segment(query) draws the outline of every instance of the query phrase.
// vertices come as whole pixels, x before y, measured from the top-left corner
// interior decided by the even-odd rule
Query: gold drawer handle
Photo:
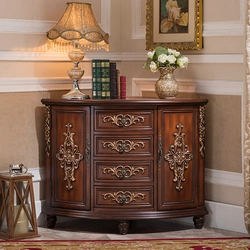
[[[111,199],[113,201],[117,202],[117,203],[122,205],[131,203],[139,199],[144,200],[145,198],[145,194],[139,193],[132,193],[128,191],[117,191],[119,192],[109,193],[102,194],[104,199],[104,200]]]
[[[142,173],[140,174],[144,174],[145,170],[145,168],[141,167],[133,167],[126,165],[118,165],[120,166],[112,167],[106,167],[101,169],[103,169],[103,173],[106,174],[110,173],[113,176],[115,176],[120,179],[131,178],[129,177],[134,176],[140,172]]]
[[[135,142],[128,140],[117,140],[119,141],[109,142],[102,142],[104,148],[106,148],[107,147],[120,153],[127,153],[133,150],[135,150],[140,147],[143,148],[145,147],[145,142]]]
[[[103,117],[103,121],[104,123],[108,122],[112,122],[110,123],[113,124],[119,127],[128,127],[132,125],[134,125],[139,122],[144,123],[145,119],[146,118],[142,116],[138,116],[136,117],[132,115],[126,114],[119,114],[117,115],[111,116],[107,116]]]

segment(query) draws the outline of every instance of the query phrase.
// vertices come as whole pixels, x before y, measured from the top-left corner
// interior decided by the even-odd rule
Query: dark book
[[[126,99],[126,76],[120,76],[120,99]]]
[[[101,77],[102,95],[102,99],[110,99],[110,60],[108,59],[102,59],[101,62]]]
[[[95,99],[101,99],[102,97],[101,73],[101,60],[99,59],[93,59],[92,62],[92,98]]]
[[[116,70],[117,74],[117,98],[120,99],[121,98],[120,93],[120,70],[118,69]]]
[[[116,63],[114,62],[110,62],[110,98],[112,99],[116,99],[118,98],[117,87],[117,76]]]

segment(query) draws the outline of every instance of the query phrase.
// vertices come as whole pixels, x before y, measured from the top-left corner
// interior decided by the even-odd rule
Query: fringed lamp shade
[[[102,49],[108,50],[109,34],[105,33],[100,27],[96,20],[92,10],[91,4],[86,3],[74,2],[68,2],[65,12],[59,21],[52,29],[47,32],[47,36],[48,40],[55,44],[69,43],[77,41],[77,43],[83,46],[88,49]]]
[[[68,2],[65,12],[57,24],[50,30],[47,33],[48,42],[52,49],[58,51],[58,48],[64,48],[59,50],[65,51],[64,47],[68,47],[68,44],[72,44],[73,48],[68,54],[70,60],[74,62],[74,67],[68,71],[68,75],[74,82],[71,90],[66,94],[61,97],[67,99],[86,99],[90,98],[79,89],[78,83],[79,79],[83,76],[84,72],[81,68],[78,67],[79,62],[83,59],[85,54],[82,50],[94,50],[103,49],[108,50],[108,43],[109,35],[102,30],[98,24],[95,18],[90,4],[86,3],[74,2]]]

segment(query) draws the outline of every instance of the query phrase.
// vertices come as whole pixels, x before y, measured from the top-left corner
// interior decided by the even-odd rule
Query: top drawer
[[[141,110],[139,111],[126,109],[116,110],[100,110],[96,109],[98,110],[94,110],[95,115],[94,126],[95,131],[112,130],[127,130],[125,131],[134,130],[140,130],[153,131],[154,127],[153,128],[154,123],[153,119],[154,115],[153,114],[154,110]]]

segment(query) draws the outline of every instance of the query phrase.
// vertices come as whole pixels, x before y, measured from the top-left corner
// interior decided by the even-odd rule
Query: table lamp
[[[100,27],[97,22],[94,16],[92,9],[91,4],[87,3],[75,2],[68,2],[67,7],[63,15],[57,24],[50,30],[47,33],[48,42],[54,45],[72,44],[73,48],[68,54],[70,60],[74,63],[74,67],[68,71],[68,75],[73,81],[73,85],[71,90],[66,94],[61,97],[64,99],[89,99],[89,95],[82,92],[79,88],[78,82],[84,74],[84,70],[77,66],[83,59],[85,55],[84,50],[91,50],[104,49],[108,51],[109,38],[109,34],[105,33]]]

